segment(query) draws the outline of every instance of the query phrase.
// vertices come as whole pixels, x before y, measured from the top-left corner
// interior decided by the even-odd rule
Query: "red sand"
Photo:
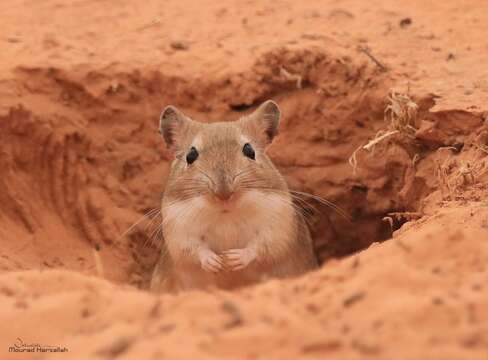
[[[413,2],[409,1],[317,1],[306,5],[290,1],[229,1],[224,5],[216,1],[147,1],[142,4],[126,1],[29,2],[14,0],[1,4],[0,111],[0,246],[0,358],[136,358],[275,358],[474,359],[488,359],[488,169],[488,14],[488,5],[478,1]],[[170,102],[203,122],[237,118],[267,97],[278,101],[284,115],[280,134],[269,152],[293,189],[310,192],[335,202],[355,217],[352,226],[325,206],[312,219],[316,250],[324,264],[321,269],[297,279],[275,281],[237,291],[155,296],[145,291],[157,254],[156,246],[146,244],[153,227],[145,221],[124,236],[120,235],[150,209],[158,207],[170,158],[156,129],[160,110]],[[354,151],[388,126],[383,119],[391,89],[408,95],[420,106],[415,140],[391,137],[375,147],[374,155],[358,153],[359,166],[355,175],[347,161]],[[25,342],[68,347],[68,354],[23,354],[7,352],[19,337]],[[392,212],[416,213],[393,221],[394,237],[383,217]],[[382,64],[378,66],[361,48]]]

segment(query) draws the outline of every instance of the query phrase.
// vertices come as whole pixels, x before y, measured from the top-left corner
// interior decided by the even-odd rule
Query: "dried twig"
[[[416,165],[420,160],[421,159],[419,154],[417,153],[413,156],[412,161],[412,166],[415,167]]]
[[[136,31],[142,31],[154,26],[162,22],[160,18],[157,18],[151,21],[151,22],[136,29]]]
[[[381,130],[376,133],[376,136],[365,145],[359,146],[353,153],[349,159],[349,163],[353,169],[353,174],[356,174],[357,168],[357,153],[361,150],[365,150],[373,152],[376,145],[386,139],[394,135],[402,134],[410,138],[415,138],[415,133],[417,130],[415,127],[417,116],[418,107],[416,103],[412,101],[408,95],[400,94],[393,92],[387,97],[390,103],[385,109],[384,115],[386,120],[389,124],[387,130]]]
[[[399,221],[403,220],[406,221],[410,221],[420,219],[423,215],[422,213],[418,212],[394,212],[386,214],[389,216],[387,217],[389,217],[397,219]]]
[[[302,87],[302,76],[296,74],[292,74],[282,67],[280,67],[280,75],[284,77],[287,80],[296,82],[296,85],[297,89],[301,89]]]
[[[474,143],[473,145],[478,149],[483,152],[487,154],[488,154],[488,146],[486,145]]]
[[[99,248],[97,245],[97,247],[92,249],[93,256],[95,265],[95,268],[98,276],[103,278],[104,276],[104,268],[103,263],[100,256],[99,252]]]
[[[391,231],[393,232],[393,219],[389,216],[385,216],[387,217],[383,217],[382,220],[383,221],[388,222],[390,226]]]
[[[391,130],[393,131],[389,131],[382,135],[376,137],[367,144],[362,147],[365,150],[370,150],[377,144],[383,140],[388,137],[396,134],[400,132],[399,130]]]
[[[416,212],[391,212],[393,213],[389,213],[384,218],[383,216],[382,221],[388,222],[392,232],[394,229],[394,220],[398,221],[396,222],[403,221],[407,222],[409,221],[416,220],[420,219],[423,215],[422,213]]]
[[[358,46],[358,50],[363,53],[367,56],[383,71],[387,71],[389,69],[384,65],[376,58],[371,54],[370,50],[365,47],[361,46]]]

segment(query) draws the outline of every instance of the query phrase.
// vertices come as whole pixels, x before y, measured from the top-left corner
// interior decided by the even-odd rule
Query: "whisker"
[[[197,166],[196,165],[196,169],[207,178],[209,179],[213,186],[214,185],[215,187],[215,184],[211,177],[204,171],[199,167]]]
[[[325,205],[334,210],[338,214],[351,223],[353,221],[351,217],[341,208],[332,202],[328,200],[315,195],[304,192],[292,190],[289,190],[289,194],[298,201],[302,201],[303,205],[303,199],[299,200],[299,196],[307,197],[316,201],[323,205]],[[267,185],[261,185],[259,180],[253,179],[245,179],[239,182],[239,184],[242,188],[251,189],[255,189],[263,191],[288,193],[286,191],[274,189]],[[311,205],[306,204],[310,207]],[[315,209],[314,207],[311,208]]]
[[[162,226],[159,226],[158,231],[156,234],[156,238],[159,238],[157,237],[161,236],[161,241],[162,239],[162,234],[163,236],[162,231]]]
[[[151,215],[151,219],[149,223],[148,223],[144,229],[144,231],[146,231],[153,226],[154,222],[158,219],[158,217],[160,214],[160,210],[153,214],[155,215]]]
[[[152,216],[160,211],[158,208],[153,208],[155,209],[152,209],[145,214],[139,219],[134,223],[126,230],[121,234],[117,240],[119,240],[125,236],[135,227],[141,222],[147,218]]]
[[[349,222],[353,222],[352,218],[341,208],[332,202],[326,199],[322,198],[318,196],[303,192],[290,190],[291,193],[308,197],[317,201],[318,202],[331,208],[334,210],[345,219],[349,221]]]
[[[310,214],[305,213],[303,208],[294,203],[292,199],[287,199],[284,197],[280,197],[276,198],[270,198],[266,200],[269,201],[276,203],[274,204],[282,204],[291,206],[295,212],[299,215],[301,215],[306,222],[310,227],[313,225],[310,220],[309,215]],[[287,195],[287,194],[284,190],[282,193],[283,195]],[[278,215],[277,218],[279,218]]]
[[[249,165],[241,171],[236,174],[233,178],[233,182],[240,176],[246,175],[252,172],[253,168]]]
[[[147,243],[151,243],[154,244],[153,239],[154,235],[158,233],[160,229],[162,224],[160,222],[157,227],[153,230],[146,241],[145,240],[144,246],[148,245],[147,244]]]

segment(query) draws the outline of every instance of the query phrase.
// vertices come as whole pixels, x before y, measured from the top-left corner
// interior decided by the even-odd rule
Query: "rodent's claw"
[[[231,249],[223,252],[222,255],[225,259],[225,263],[229,269],[233,271],[237,271],[241,270],[245,268],[256,258],[256,254],[254,250],[250,248],[245,248],[243,249]]]
[[[222,270],[224,270],[223,269],[225,265],[221,257],[212,251],[208,249],[202,249],[198,254],[202,269],[206,271],[216,273]]]

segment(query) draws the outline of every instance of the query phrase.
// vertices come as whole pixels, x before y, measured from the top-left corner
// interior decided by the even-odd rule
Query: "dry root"
[[[388,216],[393,218],[397,220],[398,221],[409,221],[416,220],[420,219],[423,215],[422,213],[418,212],[393,212],[387,214]]]
[[[393,91],[388,97],[389,104],[385,109],[384,116],[385,120],[388,124],[388,128],[377,133],[374,138],[364,145],[359,146],[353,153],[349,159],[349,163],[353,169],[353,173],[356,174],[358,165],[357,158],[357,153],[361,150],[366,150],[373,153],[375,146],[390,137],[398,134],[402,134],[409,138],[414,138],[416,130],[415,125],[418,114],[418,105],[410,99],[409,95],[399,94]]]
[[[448,163],[450,159],[446,159],[442,164],[440,160],[436,160],[435,175],[438,181],[440,191],[443,199],[446,198],[446,190],[448,194],[447,197],[450,197],[452,193],[452,190],[448,179],[450,170],[450,163]]]
[[[483,144],[478,144],[477,143],[473,144],[475,147],[486,154],[488,154],[488,146]]]
[[[479,150],[485,153],[486,154],[488,154],[488,131],[483,131],[477,138],[475,143],[473,145]]]
[[[394,129],[401,133],[413,138],[416,131],[415,125],[418,114],[418,105],[410,99],[408,95],[392,92],[388,98],[390,103],[385,110],[385,119],[389,120],[391,129]]]
[[[142,31],[154,26],[155,26],[161,23],[161,19],[160,18],[156,18],[151,21],[151,22],[137,28],[136,31]]]
[[[391,231],[395,230],[394,229],[394,219],[398,222],[406,222],[420,219],[423,215],[422,213],[418,212],[391,212],[393,213],[389,213],[384,218],[383,216],[382,221],[388,222],[390,225]]]
[[[105,277],[105,273],[103,263],[100,256],[99,251],[98,249],[94,248],[92,250],[95,266],[97,274],[99,277],[103,278]]]
[[[293,74],[288,71],[282,67],[280,67],[280,75],[285,79],[288,81],[292,81],[297,83],[296,84],[297,89],[301,89],[302,87],[302,83],[303,79],[302,76],[295,74]]]
[[[412,159],[412,166],[415,167],[418,162],[419,162],[421,158],[420,154],[416,153]]]
[[[442,162],[438,159],[436,162],[435,176],[437,177],[440,191],[443,199],[450,200],[454,199],[456,197],[456,193],[461,189],[469,185],[473,185],[477,182],[477,178],[485,172],[486,170],[484,162],[478,163],[473,163],[472,161],[464,160],[456,161],[450,158],[448,158]]]
[[[461,161],[460,165],[457,171],[457,174],[455,178],[456,183],[460,186],[471,183],[471,184],[475,183],[475,172],[471,163],[467,161]]]

